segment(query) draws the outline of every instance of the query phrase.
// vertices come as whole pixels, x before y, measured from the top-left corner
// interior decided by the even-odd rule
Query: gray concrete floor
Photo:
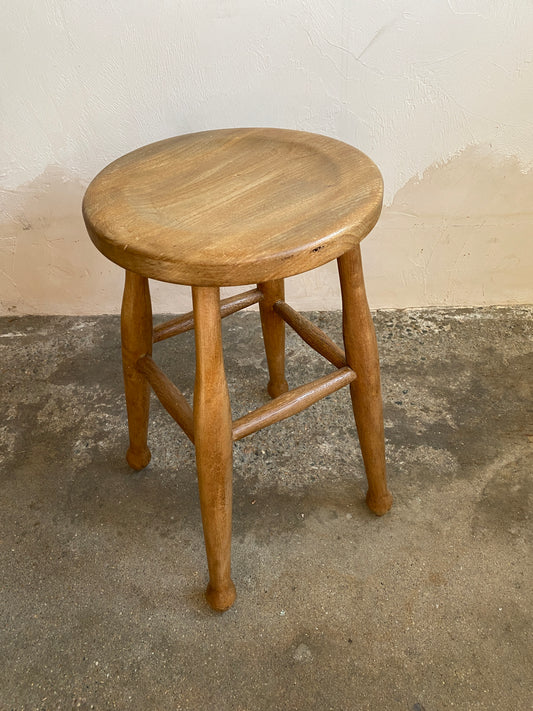
[[[532,357],[533,310],[520,309],[384,312],[375,314],[381,356],[390,486],[396,501],[384,518],[374,517],[364,506],[365,481],[346,389],[301,414],[235,445],[233,574],[239,594],[234,608],[222,615],[211,612],[203,600],[206,572],[192,446],[157,402],[153,403],[150,441],[153,461],[145,471],[131,474],[124,460],[127,433],[122,391],[117,317],[1,319],[1,368],[0,627],[0,709],[256,710],[285,709],[440,711],[446,709],[531,709],[531,531],[528,521],[533,446]],[[266,369],[257,314],[245,313],[225,320],[226,364],[235,416],[266,400]],[[192,389],[194,347],[191,333],[156,346],[156,358],[190,398]],[[288,376],[293,386],[325,373],[329,366],[288,333]],[[314,314],[318,324],[340,341],[339,313]]]

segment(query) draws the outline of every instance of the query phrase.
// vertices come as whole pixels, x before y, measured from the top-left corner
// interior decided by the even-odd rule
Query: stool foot
[[[393,502],[393,497],[388,490],[385,494],[378,496],[374,495],[372,492],[368,491],[366,497],[366,502],[369,509],[378,516],[382,516],[390,510]]]
[[[127,452],[126,459],[130,467],[138,471],[146,467],[149,463],[151,459],[151,453],[148,447],[140,451],[135,451],[130,447]]]
[[[205,592],[206,599],[209,605],[213,610],[221,612],[225,611],[232,606],[236,598],[236,590],[233,581],[230,579],[225,587],[216,589],[209,583]]]
[[[271,398],[277,397],[288,391],[288,384],[285,378],[285,322],[273,309],[274,302],[284,299],[284,281],[280,279],[259,284],[258,288],[262,291],[263,297],[259,304],[264,343],[270,378],[267,389]]]
[[[267,391],[271,398],[275,398],[289,391],[288,384],[285,379],[280,382],[275,383],[270,380],[267,386]]]

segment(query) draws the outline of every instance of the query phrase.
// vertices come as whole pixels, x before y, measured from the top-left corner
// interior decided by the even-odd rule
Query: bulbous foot
[[[136,470],[141,470],[147,466],[151,459],[151,453],[148,447],[140,451],[135,451],[129,448],[126,455],[126,459],[130,467]]]
[[[277,397],[283,394],[288,391],[288,384],[286,380],[280,382],[275,384],[270,381],[267,386],[267,391],[271,398]]]
[[[372,496],[369,490],[366,497],[366,502],[370,510],[374,513],[379,516],[383,515],[389,511],[391,507],[393,502],[393,498],[390,492],[388,490],[385,495],[376,496]]]
[[[211,586],[211,583],[208,584],[205,595],[209,605],[213,610],[221,612],[225,611],[232,606],[236,598],[236,591],[235,586],[230,579],[228,585],[222,589],[216,589]]]

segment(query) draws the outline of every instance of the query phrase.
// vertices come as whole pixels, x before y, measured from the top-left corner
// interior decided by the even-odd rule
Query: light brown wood
[[[232,423],[229,397],[223,361],[219,289],[215,287],[193,287],[196,351],[196,373],[193,410],[194,416],[194,431],[201,511],[210,580],[206,592],[207,601],[213,609],[222,611],[230,607],[236,597],[235,587],[231,579],[231,526],[232,504]]]
[[[192,409],[184,396],[181,392],[160,369],[148,354],[138,360],[136,364],[137,370],[145,376],[161,403],[177,423],[183,430],[190,440],[194,443],[194,436],[193,413]]]
[[[347,364],[357,372],[357,378],[350,386],[353,409],[368,483],[367,502],[370,509],[378,515],[382,515],[388,511],[392,504],[392,497],[387,487],[386,474],[384,432],[378,350],[374,328],[366,297],[360,250],[359,245],[338,258],[343,308],[343,332]]]
[[[302,339],[316,351],[338,368],[343,368],[346,364],[345,354],[342,349],[336,344],[319,328],[308,319],[299,313],[283,301],[278,301],[273,305],[274,311],[280,315],[286,323],[294,329]]]
[[[344,386],[353,382],[357,377],[354,371],[348,367],[344,367],[336,372],[326,375],[308,384],[303,385],[279,396],[263,406],[233,422],[233,440],[238,440],[265,427],[294,415]]]
[[[138,274],[126,270],[121,316],[122,359],[130,445],[126,457],[130,466],[138,471],[149,464],[151,456],[147,443],[150,396],[150,388],[145,376],[136,369],[137,359],[152,353],[152,315],[148,279]]]
[[[370,159],[352,146],[324,136],[304,132],[261,128],[246,128],[209,131],[172,138],[139,149],[111,163],[91,183],[84,198],[83,213],[88,231],[97,248],[110,259],[125,268],[159,280],[194,285],[234,285],[266,282],[306,271],[334,259],[358,243],[373,227],[380,213],[382,198],[382,180],[378,169]]]
[[[193,329],[194,327],[194,313],[192,311],[158,325],[153,330],[153,342],[158,342]],[[262,292],[258,288],[221,300],[220,305],[220,311],[221,319],[259,302],[263,296]]]
[[[209,574],[206,598],[213,609],[224,610],[231,606],[236,595],[231,572],[232,442],[294,414],[348,383],[368,481],[367,505],[377,514],[384,514],[393,502],[386,483],[383,422],[377,344],[365,293],[359,244],[376,223],[381,209],[383,180],[372,161],[355,148],[325,136],[278,129],[249,128],[217,130],[177,137],[146,146],[113,162],[94,179],[84,196],[83,215],[91,240],[104,255],[127,270],[122,312],[122,346],[130,444],[127,457],[131,466],[140,470],[150,459],[147,438],[150,383],[162,403],[195,443],[201,510]],[[259,301],[270,380],[268,388],[273,401],[232,422],[222,351],[221,317]],[[318,267],[337,257],[343,301],[343,329],[345,352],[312,323],[285,304],[283,278]],[[151,359],[151,344],[194,328],[196,343],[196,373],[193,408]],[[288,392],[284,371],[286,322],[310,345],[340,370]],[[152,329],[148,278],[193,286],[193,311]],[[256,283],[258,288],[220,302],[220,287]]]
[[[267,387],[269,395],[274,398],[288,391],[288,384],[285,378],[285,324],[282,318],[272,309],[277,300],[284,299],[284,283],[281,279],[257,285],[264,296],[259,303],[261,322],[265,349],[270,378]]]

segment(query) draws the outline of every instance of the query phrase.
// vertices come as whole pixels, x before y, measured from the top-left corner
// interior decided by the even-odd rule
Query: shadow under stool
[[[90,183],[83,201],[83,214],[91,240],[105,256],[126,270],[121,316],[122,353],[129,433],[128,464],[138,471],[148,464],[151,455],[147,445],[150,387],[195,446],[201,509],[209,576],[206,597],[211,608],[223,611],[232,605],[236,595],[231,570],[232,442],[298,412],[348,384],[368,483],[367,504],[378,516],[387,512],[393,502],[386,483],[383,419],[377,342],[365,292],[359,243],[373,229],[382,208],[382,178],[375,164],[360,151],[340,141],[310,133],[277,129],[248,128],[207,131],[164,140],[133,151],[110,164]],[[272,401],[233,422],[222,354],[221,318],[257,302],[259,307],[270,379],[267,387]],[[342,297],[344,350],[284,301],[284,278],[311,270],[337,258]],[[193,408],[152,359],[153,343],[195,328],[196,366]],[[284,370],[285,323],[335,366],[332,373],[289,391]],[[153,328],[148,279],[192,286],[193,311]],[[220,300],[220,286],[258,285],[240,295]]]

